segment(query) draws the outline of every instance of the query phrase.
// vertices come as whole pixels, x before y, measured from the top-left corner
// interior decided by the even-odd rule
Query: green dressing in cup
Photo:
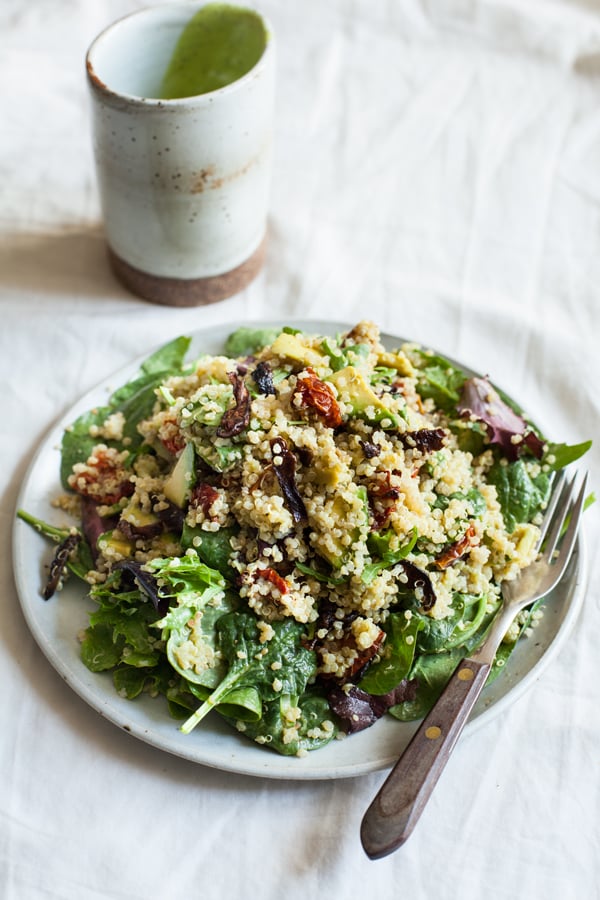
[[[256,65],[265,51],[268,37],[262,18],[253,10],[220,3],[210,3],[200,9],[193,17],[184,29],[175,48],[162,82],[160,99],[176,99],[204,94],[219,89],[240,79]]]

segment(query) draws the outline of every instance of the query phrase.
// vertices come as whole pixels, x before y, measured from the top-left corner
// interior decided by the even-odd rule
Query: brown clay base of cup
[[[228,298],[241,291],[254,280],[263,266],[266,248],[266,239],[263,240],[256,251],[244,262],[232,270],[216,276],[194,279],[181,279],[157,276],[145,273],[127,263],[109,247],[108,252],[111,265],[116,275],[123,285],[140,297],[151,302],[177,307],[187,307],[210,304]]]

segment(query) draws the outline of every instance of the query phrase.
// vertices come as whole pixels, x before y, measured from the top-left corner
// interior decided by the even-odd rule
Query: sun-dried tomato
[[[322,673],[321,677],[327,680],[332,678],[339,682],[359,681],[380,648],[385,636],[384,632],[380,629],[373,643],[367,648],[359,648],[355,637],[348,628],[340,637],[327,638],[321,643],[317,643],[316,650],[318,657],[323,653],[342,656],[342,650],[352,650],[356,654],[346,658],[347,664],[344,669],[333,674]]]
[[[104,505],[113,505],[123,498],[133,495],[134,486],[121,462],[114,451],[107,447],[96,447],[90,457],[85,464],[77,464],[74,468],[73,474],[69,477],[69,484],[77,493],[91,498]]]
[[[297,382],[297,390],[301,396],[303,405],[312,409],[319,415],[327,427],[338,428],[343,422],[341,411],[331,387],[316,376],[310,366],[306,370],[307,374],[300,377]]]
[[[447,548],[443,552],[434,562],[437,568],[441,570],[445,569],[464,556],[473,547],[477,545],[478,541],[475,535],[475,529],[472,522],[466,530],[463,536]]]
[[[279,590],[281,594],[285,594],[289,592],[289,585],[281,575],[277,571],[270,567],[262,569],[256,569],[254,573],[256,578],[260,577],[266,580],[276,587]]]
[[[218,490],[208,483],[203,482],[194,486],[191,493],[190,500],[190,507],[195,508],[201,508],[205,515],[209,516],[210,509],[219,496]]]
[[[179,429],[176,416],[172,415],[164,418],[158,432],[158,436],[162,444],[172,455],[177,456],[184,447],[186,442],[184,436]]]
[[[368,492],[369,504],[373,518],[375,530],[380,530],[386,525],[400,495],[400,490],[396,487],[392,486],[391,481],[392,471],[386,471],[384,480],[379,480],[369,485]]]

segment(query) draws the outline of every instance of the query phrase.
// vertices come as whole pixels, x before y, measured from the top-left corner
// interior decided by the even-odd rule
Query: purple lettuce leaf
[[[391,691],[383,695],[373,695],[368,693],[355,685],[334,685],[327,689],[327,697],[330,707],[341,721],[347,734],[355,733],[369,727],[386,713],[389,708],[407,700],[414,700],[416,695],[417,681],[404,679]]]
[[[512,461],[516,460],[525,449],[540,460],[543,454],[543,441],[532,431],[527,422],[502,399],[487,378],[474,377],[466,380],[456,409],[462,416],[476,419],[486,426],[490,442],[499,446],[507,458]]]

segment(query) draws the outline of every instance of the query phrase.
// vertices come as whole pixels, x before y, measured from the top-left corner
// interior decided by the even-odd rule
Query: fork
[[[555,484],[540,529],[537,558],[512,581],[504,581],[501,586],[502,604],[483,642],[473,654],[459,663],[439,699],[423,721],[366,812],[361,825],[361,839],[364,850],[372,860],[384,857],[402,845],[412,833],[484,686],[498,648],[517,614],[550,592],[558,583],[564,574],[574,547],[584,504],[587,474],[583,478],[580,490],[576,491],[576,475],[568,481],[562,471],[554,478]]]

